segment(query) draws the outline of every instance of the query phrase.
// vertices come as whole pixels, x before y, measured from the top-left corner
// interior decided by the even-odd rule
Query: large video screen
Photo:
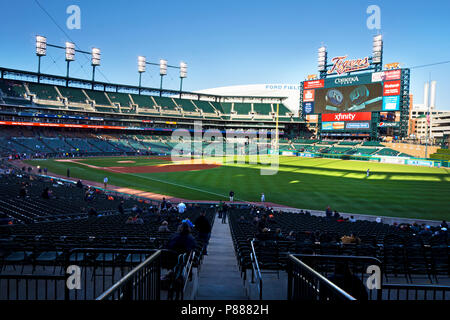
[[[382,91],[382,87],[381,83],[375,83],[373,84],[365,84],[341,87],[316,89],[315,92],[315,113],[332,113],[377,111],[381,111],[383,103]]]
[[[401,84],[400,78],[401,74],[400,70],[358,74],[308,81],[303,82],[303,111],[304,115],[311,114],[341,113],[360,112],[399,111],[400,104]]]

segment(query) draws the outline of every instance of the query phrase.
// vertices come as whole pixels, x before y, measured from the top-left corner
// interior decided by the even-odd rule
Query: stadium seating
[[[90,100],[95,101],[95,105],[111,106],[111,104],[105,92],[92,90],[84,90],[90,99]]]
[[[142,95],[130,94],[131,97],[135,104],[136,104],[141,108],[150,109],[154,109],[155,105],[155,104],[151,97],[146,95]]]
[[[0,80],[0,89],[5,97],[5,95],[7,96],[17,98],[25,98],[26,92],[24,85],[20,82],[11,81],[7,80]]]
[[[233,105],[233,110],[239,115],[248,115],[251,111],[251,104],[249,103],[239,103],[235,102]]]
[[[17,172],[17,176],[12,174],[7,176],[2,177],[2,182],[0,185],[0,211],[11,219],[14,224],[25,224],[39,222],[44,222],[86,217],[88,207],[93,207],[100,213],[105,213],[115,211],[121,199],[117,198],[110,200],[106,195],[99,193],[95,193],[94,200],[85,202],[84,198],[86,190],[69,183],[58,183],[45,178],[36,178],[31,181],[25,173],[21,172]],[[51,199],[44,199],[40,196],[46,186],[52,193]],[[124,206],[126,208],[138,203],[136,200],[127,200]],[[26,197],[19,196],[19,191],[22,186],[26,186]]]
[[[353,148],[355,149],[351,149],[346,152],[347,154],[360,155],[370,155],[374,153],[379,149],[375,148]]]
[[[350,149],[349,147],[331,147],[327,152],[331,154],[343,154],[347,153]]]
[[[107,94],[109,98],[112,103],[118,103],[120,106],[125,107],[129,107],[131,103],[131,101],[128,94],[123,93],[107,92]]]
[[[389,148],[383,148],[381,149],[375,153],[376,155],[391,156],[396,156],[400,154],[401,153],[397,151]]]
[[[279,114],[280,116],[289,114],[293,113],[283,104],[279,104]],[[273,105],[274,112],[276,112],[276,104]]]
[[[196,100],[192,100],[193,103],[201,110],[205,113],[216,113],[215,109],[214,109],[208,101]]]
[[[250,255],[251,251],[250,241],[256,238],[255,247],[259,265],[262,270],[286,270],[286,256],[291,253],[302,253],[326,255],[370,256],[380,259],[386,277],[395,277],[402,276],[411,281],[419,279],[423,276],[436,279],[440,275],[448,278],[449,272],[450,250],[448,250],[448,240],[445,236],[417,236],[412,229],[402,229],[395,226],[380,223],[365,221],[348,222],[330,218],[314,216],[307,213],[274,212],[256,209],[233,209],[229,216],[234,245],[241,270],[251,269]],[[262,214],[273,215],[273,219],[269,218],[267,224],[270,231],[264,234],[258,233],[254,217],[261,218]],[[359,237],[361,243],[345,244],[341,242],[341,238],[352,233]],[[274,232],[278,227],[284,236],[277,238]],[[286,239],[287,234],[293,232],[294,239]]]
[[[82,89],[73,88],[69,87],[65,87],[59,86],[61,87],[57,87],[62,96],[68,99],[69,102],[82,103],[86,104],[88,100],[88,98],[84,93]]]
[[[153,96],[152,98],[155,100],[156,104],[162,108],[164,110],[175,110],[175,109],[177,106],[173,100],[172,98],[164,97],[159,97]]]
[[[360,144],[360,142],[354,141],[341,141],[337,144],[341,145],[354,146],[355,146],[359,144]]]
[[[267,103],[254,103],[253,106],[253,110],[256,114],[261,115],[269,115],[272,111],[272,105]]]
[[[183,112],[197,112],[197,110],[195,106],[192,102],[191,100],[184,99],[180,99],[174,98],[175,103],[185,111]]]
[[[231,110],[231,104],[227,104],[225,107],[224,103],[212,102],[211,103],[214,108],[222,114],[230,114]]]
[[[367,141],[363,142],[362,146],[376,146],[383,147],[383,146],[380,142],[376,141]]]
[[[56,101],[59,96],[54,86],[41,84],[33,83],[28,83],[27,86],[29,89],[30,93],[35,94],[37,98],[43,100]]]

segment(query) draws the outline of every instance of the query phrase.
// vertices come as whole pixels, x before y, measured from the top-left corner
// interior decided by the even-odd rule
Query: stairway
[[[223,225],[222,222],[216,215],[216,220],[214,223],[212,232],[208,247],[208,255],[205,257],[201,267],[198,282],[198,290],[196,296],[196,300],[248,300],[240,274],[234,250],[230,231],[228,223]]]

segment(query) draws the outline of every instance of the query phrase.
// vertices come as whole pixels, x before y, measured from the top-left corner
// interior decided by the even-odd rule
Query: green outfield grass
[[[235,200],[259,201],[261,192],[265,193],[266,201],[299,208],[324,210],[328,204],[336,211],[354,213],[428,219],[448,219],[450,215],[450,170],[442,168],[431,168],[377,163],[328,159],[312,159],[292,157],[280,157],[279,172],[274,175],[261,175],[260,169],[268,167],[266,165],[237,163],[229,160],[223,162],[223,166],[208,170],[166,173],[124,174],[107,172],[75,163],[59,162],[52,160],[35,160],[28,163],[48,168],[49,172],[64,175],[69,167],[72,176],[85,180],[102,182],[104,177],[108,176],[110,184],[127,187],[193,200],[226,200],[228,193],[231,189],[235,191]],[[127,157],[118,158],[99,158],[83,159],[83,163],[101,167],[155,165],[168,162],[158,159]],[[365,177],[367,168],[371,171],[370,178]],[[117,163],[125,160],[135,161],[135,163]]]

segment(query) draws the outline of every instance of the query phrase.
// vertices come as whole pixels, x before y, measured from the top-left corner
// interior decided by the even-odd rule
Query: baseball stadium
[[[98,49],[82,50],[69,39],[62,45],[55,39],[39,34],[32,39],[35,51],[28,55],[38,60],[37,70],[12,69],[4,59],[0,68],[0,300],[108,300],[249,301],[292,300],[328,302],[406,300],[450,300],[450,250],[448,232],[450,178],[448,145],[415,145],[409,140],[411,129],[411,68],[383,62],[384,42],[382,34],[372,35],[372,51],[362,58],[352,60],[345,55],[328,58],[328,47],[313,48],[318,57],[317,74],[300,74],[297,85],[245,85],[183,90],[183,82],[188,80],[188,64],[171,65],[163,59],[156,63],[137,56],[138,85],[97,80],[103,57]],[[69,68],[80,55],[88,56],[93,78],[71,77]],[[66,76],[42,72],[41,65],[50,57],[66,69]],[[142,86],[142,76],[158,67],[161,87]],[[163,78],[172,73],[180,82],[179,90],[163,88]]]

